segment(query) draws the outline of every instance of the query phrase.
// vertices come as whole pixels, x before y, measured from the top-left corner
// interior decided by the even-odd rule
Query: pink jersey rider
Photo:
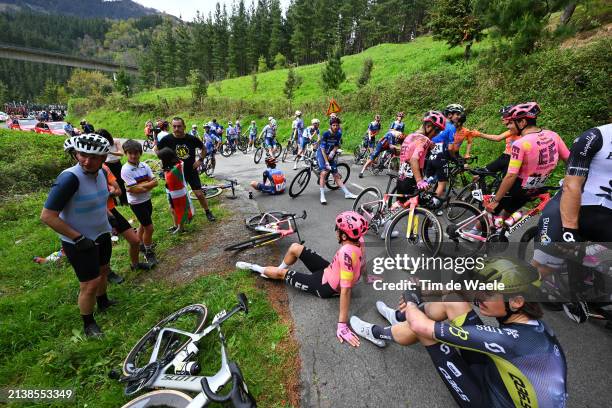
[[[399,180],[403,180],[409,177],[412,178],[413,174],[409,161],[414,158],[419,159],[419,168],[423,169],[425,164],[425,160],[429,151],[434,147],[434,143],[429,138],[422,134],[418,133],[412,133],[406,137],[402,144],[400,154],[400,169],[398,175]]]
[[[322,284],[328,283],[335,291],[340,292],[340,288],[352,288],[359,279],[366,265],[363,261],[365,258],[365,242],[363,236],[359,240],[359,246],[347,243],[340,247],[329,266],[324,270]]]

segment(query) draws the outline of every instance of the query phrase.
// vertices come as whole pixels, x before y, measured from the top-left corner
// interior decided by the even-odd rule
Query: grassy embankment
[[[263,406],[287,406],[288,397],[281,380],[290,373],[291,352],[275,346],[288,339],[289,329],[272,309],[264,291],[254,287],[254,279],[247,273],[213,274],[199,278],[184,286],[146,279],[148,272],[130,272],[128,266],[127,245],[123,239],[113,246],[112,269],[127,278],[122,285],[109,287],[109,296],[122,302],[96,318],[107,335],[103,340],[85,340],[77,306],[78,282],[72,269],[65,260],[56,264],[38,265],[31,261],[34,255],[45,256],[59,249],[59,241],[55,233],[41,223],[39,217],[50,183],[68,163],[62,150],[63,138],[0,130],[0,169],[17,192],[30,191],[25,195],[6,197],[0,203],[0,299],[0,387],[74,389],[77,399],[65,406],[117,407],[129,400],[123,394],[123,387],[106,376],[109,370],[120,366],[128,351],[147,330],[163,317],[189,303],[205,303],[210,311],[209,322],[216,311],[234,306],[236,292],[245,292],[251,301],[249,316],[234,317],[224,325],[230,358],[239,362],[250,387]],[[200,210],[188,228],[189,232],[180,236],[169,235],[165,229],[172,225],[163,188],[153,190],[155,240],[161,260],[174,248],[221,225],[227,213],[217,203],[211,207],[220,220],[215,224],[206,223]],[[211,337],[211,341],[204,341],[200,355],[204,373],[211,375],[219,363],[217,339]],[[129,208],[121,206],[120,211],[129,219],[133,217]]]

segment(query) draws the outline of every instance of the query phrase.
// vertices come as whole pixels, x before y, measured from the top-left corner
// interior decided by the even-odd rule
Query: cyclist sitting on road
[[[562,188],[545,207],[539,221],[539,235],[536,239],[536,246],[533,257],[533,264],[538,267],[540,274],[544,276],[561,267],[567,257],[552,243],[561,242],[568,246],[585,241],[598,242],[608,246],[612,239],[612,229],[609,224],[612,219],[612,196],[610,192],[612,187],[612,124],[608,124],[585,131],[574,141],[568,161]],[[596,260],[591,254],[579,262],[593,264]]]
[[[317,160],[320,172],[320,203],[326,206],[327,202],[325,196],[325,181],[330,171],[337,185],[343,190],[346,199],[355,199],[357,196],[349,191],[344,184],[342,178],[337,169],[337,152],[341,144],[341,139],[342,135],[340,131],[341,120],[337,117],[333,117],[329,119],[330,127],[321,137],[319,147],[317,150]]]
[[[556,167],[559,159],[567,161],[570,152],[561,138],[554,132],[537,126],[537,117],[541,110],[536,101],[515,105],[509,112],[508,129],[522,137],[512,144],[511,157],[507,173],[495,195],[489,203],[484,203],[487,210],[497,215],[503,210],[502,217],[508,216],[533,199],[532,192],[543,186]]]
[[[449,146],[449,150],[454,153],[454,157],[459,157],[460,148],[464,140],[468,139],[467,140],[466,152],[463,157],[469,159],[474,137],[475,138],[479,137],[483,134],[476,130],[471,130],[463,126],[467,118],[464,112],[463,114],[460,115],[455,124],[456,130],[453,143]]]
[[[276,142],[275,138],[276,136],[277,124],[275,119],[270,115],[268,123],[262,130],[259,137],[263,137],[263,146],[266,150],[266,154],[269,155],[275,156],[274,154],[276,150]]]
[[[475,277],[482,283],[504,283],[504,290],[497,292],[477,292],[474,300],[482,315],[498,319],[499,327],[485,324],[469,303],[455,294],[448,295],[447,301],[422,303],[419,289],[404,291],[399,310],[393,310],[380,301],[376,303],[377,309],[392,325],[383,327],[365,322],[355,316],[351,317],[350,323],[355,332],[380,347],[386,346],[387,342],[393,342],[406,346],[420,342],[426,349],[436,369],[459,407],[467,408],[482,407],[533,407],[550,408],[565,407],[567,399],[567,366],[564,353],[554,333],[541,319],[543,313],[539,303],[530,300],[539,278],[536,271],[509,259],[492,258],[480,269],[474,269]]]
[[[387,151],[394,152],[400,150],[401,144],[396,143],[401,136],[402,132],[395,130],[390,130],[377,142],[375,150],[373,151],[368,159],[364,164],[359,174],[359,178],[363,178],[363,174],[366,169],[376,160],[383,151]]]
[[[195,212],[187,190],[187,185],[184,174],[184,163],[178,157],[175,151],[167,147],[165,147],[158,152],[158,156],[162,163],[166,185],[166,190],[173,220],[173,226],[169,233],[175,234],[183,231],[185,224],[190,222]]]
[[[293,170],[297,170],[297,165],[300,159],[303,155],[308,144],[313,143],[318,143],[320,138],[320,131],[319,127],[320,123],[319,119],[311,119],[311,126],[304,129],[298,140],[299,145],[299,149],[294,164]],[[312,139],[316,136],[316,140]]]
[[[376,145],[376,137],[381,129],[381,116],[378,114],[376,114],[373,121],[368,125],[367,136],[364,138],[363,145],[364,148],[369,148],[373,149]]]
[[[330,298],[336,296],[340,296],[338,321],[336,335],[341,343],[345,342],[355,347],[359,346],[359,340],[347,325],[350,306],[352,288],[359,280],[361,274],[365,272],[366,263],[365,244],[363,236],[368,229],[368,223],[361,215],[353,211],[346,211],[341,213],[336,217],[335,224],[336,237],[340,246],[331,263],[312,250],[300,244],[293,243],[290,247],[279,266],[269,266],[265,267],[247,262],[237,262],[235,267],[259,273],[262,277],[279,280],[284,280],[287,285],[322,298]],[[299,258],[311,273],[302,273],[287,268],[296,263]]]
[[[435,206],[440,205],[446,190],[448,178],[448,161],[455,153],[449,151],[449,147],[454,141],[454,135],[456,131],[455,123],[464,112],[463,106],[456,104],[450,104],[444,109],[443,113],[446,118],[446,124],[445,129],[432,139],[434,143],[434,147],[431,152],[427,163],[426,172],[427,177],[434,177],[438,182],[433,201]]]
[[[515,133],[514,129],[509,129],[501,134],[497,135],[480,134],[481,138],[498,142],[503,140],[506,142],[504,152],[496,159],[485,166],[485,170],[496,173],[503,172],[504,176],[507,172],[510,160],[512,143],[520,138],[521,136]],[[506,105],[499,110],[503,124],[507,127],[507,124],[510,120],[510,116],[509,112],[513,105]]]
[[[248,146],[247,149],[247,153],[251,150],[253,149],[255,140],[257,137],[257,128],[256,121],[252,120],[250,125],[247,131],[249,136]]]
[[[389,130],[395,130],[403,134],[405,125],[403,121],[404,116],[405,116],[404,112],[398,112],[396,116],[396,118],[394,122],[390,125]]]
[[[273,195],[281,194],[284,193],[286,185],[286,179],[284,174],[281,170],[276,168],[276,164],[277,162],[275,158],[271,156],[267,156],[265,161],[267,168],[263,173],[263,178],[262,182],[252,181],[250,184],[253,189]]]

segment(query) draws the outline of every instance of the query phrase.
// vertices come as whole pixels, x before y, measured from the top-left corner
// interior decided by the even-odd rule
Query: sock
[[[284,261],[277,267],[280,269],[287,269],[288,265],[284,263]]]
[[[393,339],[391,329],[392,326],[382,327],[377,325],[373,325],[375,326],[372,326],[372,333],[373,337],[377,339],[393,341]]]
[[[98,307],[104,307],[108,305],[109,301],[108,297],[106,293],[102,294],[104,295],[96,296],[96,299]]]
[[[398,322],[401,322],[406,321],[406,317],[405,313],[398,310],[395,311],[395,316]]]
[[[91,324],[96,323],[92,312],[91,314],[83,315],[81,315],[85,327],[86,327]]]
[[[145,251],[148,252],[152,250],[152,244],[146,245],[148,244],[143,244]]]
[[[322,195],[325,193],[325,188],[324,187],[320,187],[320,191]]]
[[[263,274],[265,267],[255,264],[250,264],[250,269],[253,271],[257,272],[261,274]]]
[[[347,194],[352,194],[346,187],[344,184],[341,188],[344,193]]]

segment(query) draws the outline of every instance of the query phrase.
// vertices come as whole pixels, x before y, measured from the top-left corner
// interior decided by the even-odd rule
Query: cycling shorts
[[[74,244],[62,241],[62,247],[67,258],[74,270],[80,282],[88,282],[100,276],[100,267],[109,264],[112,253],[112,243],[110,233],[104,233],[95,240],[97,246],[86,251],[78,251]]]
[[[280,191],[276,191],[276,189],[274,185],[266,184],[259,182],[256,187],[257,190],[266,193],[273,195],[281,194],[285,191],[284,190]]]
[[[521,186],[522,182],[520,178],[516,178],[515,182],[506,195],[500,201],[494,212],[495,215],[497,215],[503,210],[511,214],[523,207],[524,205],[533,200],[536,196],[530,194],[529,190],[526,190]]]
[[[304,137],[300,137],[299,141],[299,145],[302,150],[304,150],[307,146],[308,144],[312,143],[312,139],[311,139]]]
[[[266,137],[265,136],[263,144],[265,146],[263,147],[269,148],[274,147],[276,143],[274,138]]]
[[[411,195],[411,196],[415,194],[417,190],[415,178],[411,177],[407,177],[402,180],[397,179],[397,191],[396,189],[397,194],[402,194]],[[396,197],[398,202],[404,204],[409,198],[407,197]]]
[[[563,242],[562,231],[562,224],[560,210],[561,197],[562,193],[558,192],[549,202],[543,211],[538,223],[538,234],[535,239],[535,245],[533,259],[539,263],[554,269],[560,268],[565,262],[558,248],[552,243],[557,242]],[[612,215],[612,210],[602,206],[581,206],[579,214],[579,235],[588,241],[600,243],[605,246],[609,246],[612,241],[612,229],[609,225]]]
[[[257,135],[258,134],[254,133],[249,135],[249,140],[254,141],[256,139]]]
[[[130,204],[131,209],[138,220],[141,226],[145,227],[151,225],[152,225],[152,213],[153,209],[151,200],[150,199],[142,203],[136,204]]]
[[[507,172],[510,159],[510,155],[503,153],[496,159],[490,163],[485,166],[485,168],[487,171],[496,173],[501,172],[505,175]]]
[[[425,173],[427,177],[435,176],[438,181],[448,181],[448,160],[439,155],[434,159],[428,161],[425,169]]]
[[[285,276],[285,284],[314,295],[321,298],[330,298],[339,294],[327,283],[323,284],[323,279],[324,269],[328,267],[330,263],[314,251],[304,246],[299,258],[306,267],[311,272],[310,274],[298,272],[290,269]]]
[[[374,150],[370,155],[370,160],[375,160],[381,153],[384,149],[383,148],[383,143],[379,142],[377,142]]]
[[[211,157],[215,155],[216,151],[214,144],[212,142],[208,142],[205,144],[206,152],[206,156],[211,156]]]
[[[326,167],[325,160],[320,150],[317,150],[317,155],[316,155],[318,166],[320,171],[327,171]],[[337,161],[334,159],[330,159],[329,164],[331,168],[331,174],[336,174],[338,173],[337,166]]]
[[[116,207],[111,210],[112,217],[109,216],[109,222],[117,234],[121,234],[131,228],[130,224],[117,209]]]
[[[375,137],[371,137],[367,136],[364,138],[363,147],[368,147],[373,148],[376,146],[376,142]]]

